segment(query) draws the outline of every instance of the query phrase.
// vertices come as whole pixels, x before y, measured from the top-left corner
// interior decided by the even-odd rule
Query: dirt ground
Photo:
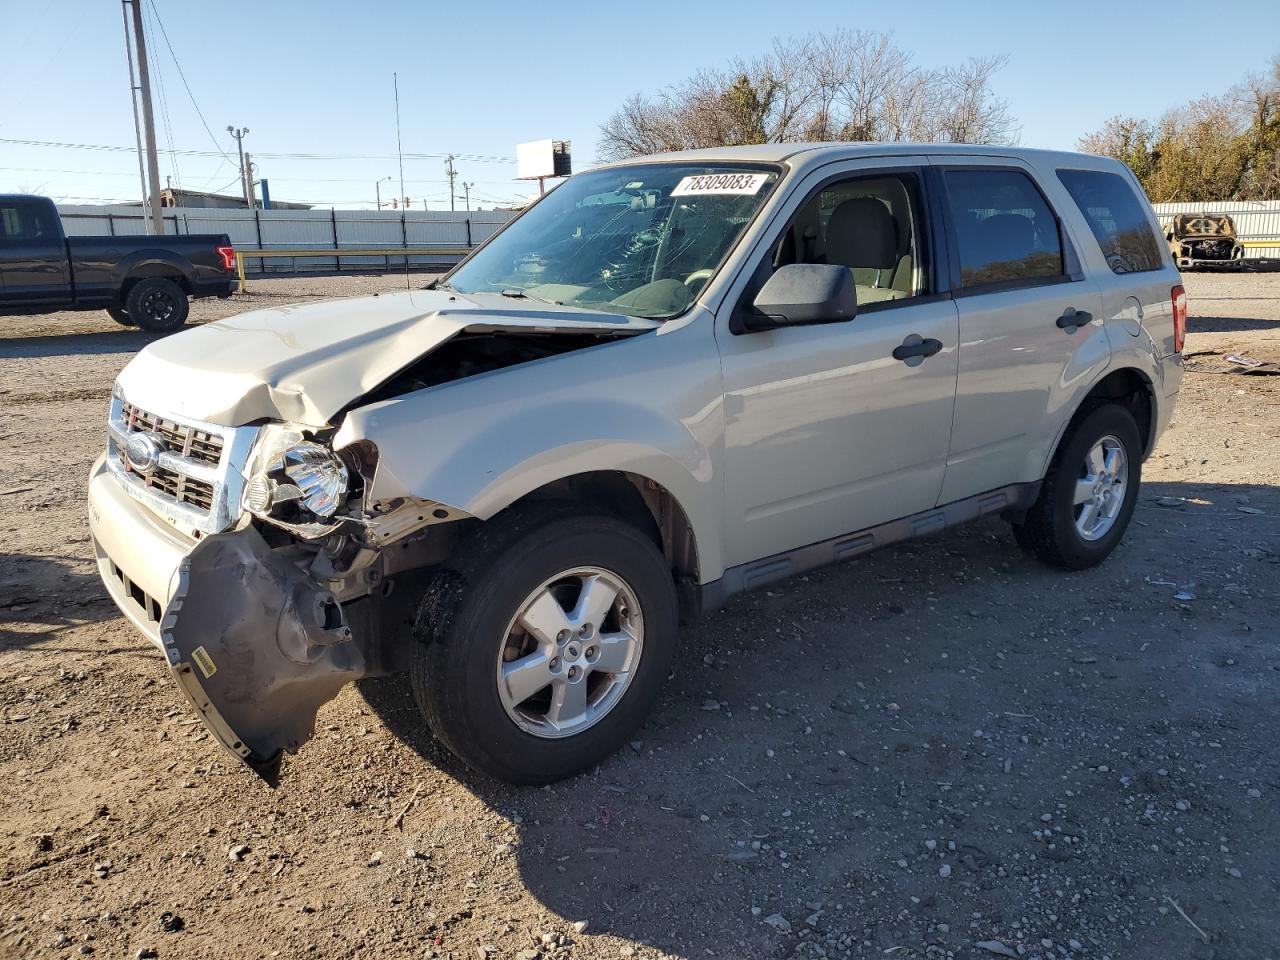
[[[1189,368],[1174,424],[1146,466],[1141,501],[1126,541],[1101,569],[1066,576],[1026,560],[997,520],[894,548],[733,601],[721,614],[684,630],[681,660],[661,706],[633,745],[592,773],[546,789],[511,789],[476,779],[445,755],[422,729],[406,682],[384,679],[348,689],[320,713],[317,738],[286,763],[281,787],[273,792],[221,752],[187,711],[159,655],[117,616],[92,567],[84,511],[86,471],[104,443],[104,412],[112,377],[148,339],[97,314],[2,319],[0,337],[0,956],[608,958],[1060,957],[1245,960],[1280,957],[1280,644],[1280,378],[1232,374],[1220,355],[1231,351],[1280,362],[1280,273],[1190,277]],[[268,303],[399,288],[403,276],[258,281],[254,295],[194,306],[200,321]]]

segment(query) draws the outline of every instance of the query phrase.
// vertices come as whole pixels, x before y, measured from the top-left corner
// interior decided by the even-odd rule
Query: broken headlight
[[[333,516],[341,505],[348,488],[348,472],[346,467],[331,450],[318,444],[303,441],[287,449],[281,456],[283,472],[298,492],[297,499],[302,506],[318,517],[327,518]]]
[[[342,461],[328,446],[301,438],[300,432],[281,430],[265,442],[266,447],[246,488],[244,505],[253,515],[281,523],[285,526],[303,525],[309,534],[320,533],[315,527],[335,516],[344,503],[349,489],[349,471]]]

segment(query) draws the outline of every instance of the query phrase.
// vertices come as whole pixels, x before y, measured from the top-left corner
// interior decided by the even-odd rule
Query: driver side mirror
[[[751,331],[784,326],[842,322],[854,319],[857,312],[856,286],[852,270],[845,266],[825,264],[788,264],[777,269],[766,282],[752,302],[757,315],[746,318],[745,326]]]

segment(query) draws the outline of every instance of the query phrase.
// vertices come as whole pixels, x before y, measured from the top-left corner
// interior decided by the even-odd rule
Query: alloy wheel
[[[499,651],[496,674],[499,697],[509,718],[522,730],[540,738],[554,739],[575,735],[598,723],[620,703],[636,671],[642,655],[644,628],[640,607],[633,590],[619,575],[597,567],[583,567],[565,571],[544,582],[525,599],[509,625]]]
[[[1089,450],[1081,467],[1080,477],[1076,481],[1073,501],[1075,529],[1082,539],[1093,542],[1103,538],[1112,528],[1124,502],[1128,477],[1128,461],[1123,445],[1115,436],[1107,435],[1098,440]]]

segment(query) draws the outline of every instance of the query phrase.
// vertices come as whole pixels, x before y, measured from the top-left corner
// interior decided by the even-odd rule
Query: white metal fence
[[[434,246],[450,248],[476,246],[515,215],[509,211],[450,212],[446,211],[263,210],[181,207],[164,209],[166,232],[181,234],[226,234],[238,249],[344,249],[405,247],[413,251],[402,256],[385,255],[362,257],[354,253],[332,258],[268,258],[247,261],[247,268],[254,272],[291,272],[381,269],[409,264],[422,267],[453,264],[458,258],[456,254],[431,254],[427,248]],[[145,213],[137,206],[59,205],[58,210],[67,235],[145,235]]]
[[[1213,201],[1215,202],[1159,203],[1153,205],[1162,226],[1167,227],[1176,214],[1225,213],[1232,217],[1240,240],[1245,246],[1245,257],[1280,260],[1280,201]]]

